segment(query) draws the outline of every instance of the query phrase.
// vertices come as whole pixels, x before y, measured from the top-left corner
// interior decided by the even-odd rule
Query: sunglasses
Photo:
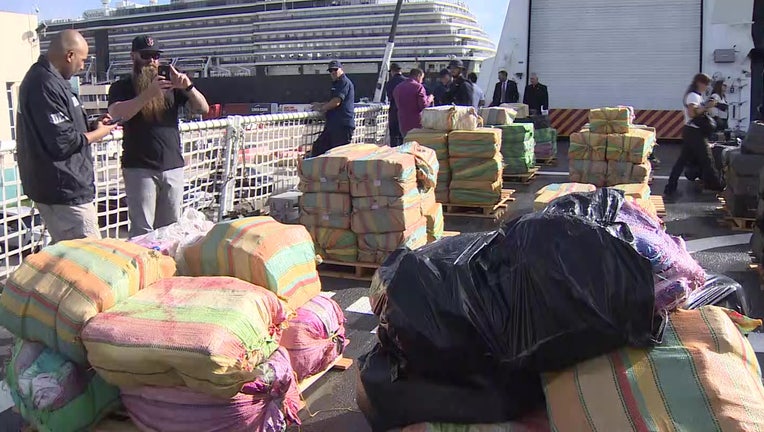
[[[159,52],[142,52],[141,54],[140,52],[140,57],[144,60],[157,60],[161,57]]]
[[[338,70],[338,68],[331,68],[327,70],[331,73],[339,71]]]

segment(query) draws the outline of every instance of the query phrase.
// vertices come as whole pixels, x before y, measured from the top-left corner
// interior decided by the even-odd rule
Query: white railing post
[[[232,116],[228,118],[228,125],[224,142],[223,153],[223,170],[220,188],[220,204],[217,219],[218,222],[222,221],[233,209],[235,186],[235,177],[238,151],[241,141],[243,133],[242,126],[242,120],[240,116]]]

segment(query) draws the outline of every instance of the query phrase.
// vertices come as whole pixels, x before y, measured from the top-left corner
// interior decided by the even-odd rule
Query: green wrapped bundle
[[[499,202],[501,198],[502,184],[502,180],[494,182],[484,181],[452,181],[450,185],[449,196],[449,203],[455,205],[463,205],[486,206],[493,205]]]
[[[603,187],[607,185],[607,181],[608,163],[604,161],[598,161],[571,159],[569,162],[570,181],[578,183],[589,183],[599,187]]]
[[[314,241],[315,245],[316,253],[324,259],[345,262],[356,262],[358,253],[357,246],[357,234],[350,230],[318,227],[306,227]]]
[[[534,138],[538,143],[551,142],[557,140],[557,133],[556,129],[552,128],[545,128],[541,129],[536,129],[534,132]]]
[[[504,159],[513,158],[521,158],[534,154],[536,145],[536,141],[532,138],[520,143],[502,143],[501,152]]]
[[[570,135],[570,143],[568,155],[569,159],[604,161],[606,160],[607,144],[608,135],[592,132],[588,128]]]
[[[449,132],[449,158],[461,157],[482,158],[493,158],[499,150],[501,142],[501,130],[494,128],[480,128],[472,131],[464,131],[460,130]]]
[[[450,160],[452,172],[452,179],[459,180],[482,180],[495,181],[501,178],[502,174],[502,158],[499,153],[493,158],[489,159],[461,158],[453,158]]]
[[[604,134],[623,133],[627,133],[632,124],[631,121],[633,112],[627,107],[617,107],[615,108],[602,108],[590,110],[589,117],[589,127],[592,132]]]
[[[523,174],[529,172],[531,168],[535,167],[535,156],[533,152],[530,152],[521,157],[517,158],[506,158],[504,161],[505,165],[504,170],[504,174]]]
[[[401,197],[389,197],[381,196],[371,197],[353,198],[353,211],[351,219],[351,228],[356,234],[373,233],[382,233],[402,231],[417,222],[422,216],[421,196],[418,189],[414,188]]]
[[[414,129],[409,131],[404,139],[405,142],[415,141],[421,145],[429,148],[435,151],[438,160],[441,161],[447,160],[449,156],[448,151],[448,133],[429,129]]]
[[[614,185],[632,183],[648,183],[651,171],[652,171],[650,161],[642,164],[634,164],[627,162],[609,161],[607,164],[607,168],[606,181],[607,185]]]
[[[427,223],[425,217],[420,217],[419,221],[409,227],[405,231],[399,232],[362,234],[358,236],[358,261],[361,262],[381,264],[393,252],[400,247],[407,247],[411,249],[416,249],[427,244]]]
[[[534,125],[531,123],[513,123],[515,124],[494,127],[502,131],[502,143],[518,143],[523,142],[535,137]]]
[[[656,134],[650,130],[631,128],[628,133],[622,134],[611,134],[607,136],[607,149],[606,160],[611,161],[630,162],[636,164],[646,163],[656,140]]]

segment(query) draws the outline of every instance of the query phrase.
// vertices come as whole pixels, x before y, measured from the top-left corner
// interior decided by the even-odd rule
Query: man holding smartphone
[[[123,122],[123,146],[122,165],[126,191],[130,224],[130,237],[138,236],[177,222],[180,217],[184,186],[183,166],[184,160],[182,155],[178,119],[179,108],[187,103],[192,111],[197,114],[206,113],[209,109],[206,99],[195,87],[188,76],[178,71],[172,66],[160,66],[159,61],[162,51],[156,41],[150,36],[144,35],[133,38],[131,55],[133,66],[132,74],[111,85],[108,100],[110,116]]]
[[[100,237],[96,209],[94,203],[95,194],[94,171],[91,144],[107,136],[116,125],[110,124],[108,116],[101,117],[92,128],[88,127],[86,114],[77,96],[73,92],[68,79],[83,69],[88,53],[88,45],[82,35],[74,30],[64,30],[56,35],[50,44],[47,52],[28,71],[21,84],[19,94],[17,153],[19,171],[24,192],[35,202],[53,242],[89,237]]]

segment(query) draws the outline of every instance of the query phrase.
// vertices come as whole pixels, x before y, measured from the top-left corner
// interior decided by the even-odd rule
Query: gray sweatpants
[[[148,169],[132,168],[124,168],[123,170],[130,223],[129,235],[131,239],[176,222],[180,219],[184,187],[183,167],[165,171],[157,171]]]
[[[78,205],[55,205],[35,203],[45,224],[47,231],[50,233],[52,244],[62,241],[89,237],[101,239],[98,222],[96,207],[93,203]]]

